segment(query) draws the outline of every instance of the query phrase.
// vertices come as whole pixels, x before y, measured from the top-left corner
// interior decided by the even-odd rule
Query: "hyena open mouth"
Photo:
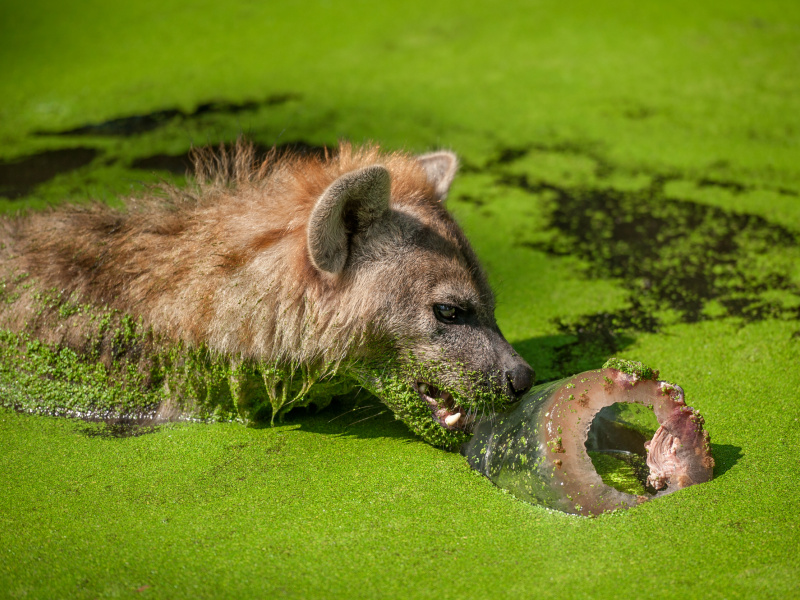
[[[451,431],[471,432],[476,416],[474,411],[465,409],[456,403],[451,393],[441,390],[435,386],[422,382],[417,382],[415,387],[420,397],[431,409],[432,418],[444,428]]]
[[[484,419],[491,419],[495,413],[505,410],[517,399],[518,395],[510,393],[511,384],[505,389],[499,385],[499,373],[488,373],[465,369],[463,365],[439,361],[422,362],[417,359],[407,359],[407,362],[391,361],[389,367],[378,370],[361,370],[353,374],[360,385],[379,398],[387,407],[415,433],[430,443],[446,448],[457,449],[470,438],[475,426]]]

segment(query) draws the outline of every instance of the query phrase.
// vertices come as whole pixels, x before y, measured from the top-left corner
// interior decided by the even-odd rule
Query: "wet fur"
[[[261,161],[250,144],[239,142],[233,151],[202,151],[196,155],[194,184],[185,189],[166,185],[144,197],[129,199],[123,211],[100,204],[62,207],[3,222],[6,273],[29,272],[43,288],[57,287],[63,295],[135,315],[157,334],[193,346],[205,344],[214,352],[258,361],[332,369],[354,364],[377,365],[408,353],[416,359],[461,366],[439,375],[441,385],[459,386],[462,370],[477,371],[503,386],[505,367],[518,360],[494,322],[494,301],[485,276],[467,240],[441,202],[450,186],[415,157],[404,153],[382,153],[377,146],[354,147],[344,143],[329,157],[271,154]],[[315,259],[309,224],[321,197],[346,176],[378,165],[391,175],[389,210],[366,219],[361,205],[342,208],[342,223],[330,235],[346,235],[346,256],[327,270],[324,257]],[[469,306],[476,321],[462,329],[442,327],[431,315],[429,306],[437,301]],[[19,331],[30,319],[31,303],[19,302],[3,317],[4,325]],[[69,335],[41,332],[47,341],[70,344]]]

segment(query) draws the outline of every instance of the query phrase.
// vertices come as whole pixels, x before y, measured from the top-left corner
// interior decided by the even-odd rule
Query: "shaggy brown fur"
[[[268,362],[332,369],[361,362],[372,364],[408,355],[413,360],[453,366],[429,386],[467,394],[459,382],[465,372],[482,374],[484,386],[512,398],[530,387],[532,373],[502,337],[493,318],[493,297],[472,249],[442,203],[456,169],[455,157],[447,152],[415,157],[402,153],[381,153],[376,146],[354,147],[343,143],[331,157],[270,154],[265,160],[256,160],[252,146],[240,142],[232,152],[202,152],[197,155],[195,184],[188,189],[164,186],[159,193],[129,200],[125,212],[102,205],[64,207],[5,222],[2,239],[11,255],[5,267],[30,273],[44,287],[54,286],[67,295],[141,317],[155,333],[192,345],[205,344],[217,353]],[[452,322],[442,319],[442,305],[458,311]],[[28,318],[19,313],[18,326]]]

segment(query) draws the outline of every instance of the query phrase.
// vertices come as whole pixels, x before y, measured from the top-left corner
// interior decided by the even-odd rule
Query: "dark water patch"
[[[716,301],[717,316],[737,316],[751,321],[774,317],[794,319],[800,317],[797,308],[787,308],[780,302],[764,298],[764,292],[779,290],[800,298],[800,289],[794,284],[788,266],[777,254],[798,247],[800,237],[796,232],[758,216],[727,211],[717,207],[668,198],[663,195],[663,182],[656,182],[645,190],[631,192],[600,188],[570,189],[547,184],[531,184],[523,177],[505,177],[504,181],[532,192],[548,191],[551,199],[547,201],[548,224],[554,235],[546,242],[519,242],[554,255],[575,255],[591,264],[586,274],[592,277],[620,278],[628,289],[632,302],[648,317],[633,324],[638,329],[651,330],[658,311],[668,308],[676,311],[683,322],[695,322],[710,317],[704,312],[710,301]]]
[[[121,417],[108,419],[94,418],[87,418],[81,419],[86,423],[77,430],[86,437],[114,438],[124,438],[137,437],[153,433],[157,431],[160,424],[164,422],[153,417]]]
[[[701,188],[710,187],[715,187],[728,190],[734,193],[741,193],[749,190],[750,188],[738,182],[730,181],[726,181],[706,178],[697,179],[696,185]]]
[[[183,175],[193,170],[192,149],[187,152],[175,155],[163,154],[157,154],[136,159],[131,164],[131,168],[150,171],[154,170],[167,171],[174,174]],[[332,154],[331,150],[323,146],[312,145],[301,140],[281,144],[274,147],[270,147],[255,143],[256,156],[263,159],[271,152],[275,152],[278,157],[290,154],[301,156],[311,156],[322,158],[327,154]],[[225,151],[233,150],[233,144],[224,144]]]
[[[27,195],[37,186],[50,180],[58,174],[78,169],[92,162],[99,153],[98,149],[83,147],[65,149],[49,150],[20,159],[8,162],[0,162],[0,196],[13,199]]]
[[[78,136],[120,137],[127,137],[155,130],[176,119],[188,120],[208,115],[219,114],[236,114],[247,111],[254,111],[262,107],[280,105],[300,98],[299,94],[285,93],[270,96],[264,100],[256,101],[246,101],[241,103],[221,102],[209,102],[201,104],[193,111],[189,112],[175,108],[170,108],[139,115],[131,115],[108,120],[100,123],[92,123],[63,131],[38,131],[35,135]]]
[[[688,180],[684,173],[673,172],[632,174],[648,176],[650,183],[641,190],[619,190],[601,182],[593,186],[568,186],[530,178],[507,168],[533,151],[556,152],[579,155],[592,159],[599,166],[595,172],[600,179],[616,170],[593,149],[570,144],[557,146],[531,146],[501,149],[483,171],[493,174],[497,182],[541,197],[546,219],[537,229],[535,240],[520,238],[515,243],[557,256],[577,256],[587,263],[585,277],[617,279],[627,292],[627,308],[618,311],[592,313],[570,319],[554,319],[554,325],[560,336],[553,336],[546,357],[538,356],[547,379],[556,379],[601,366],[607,358],[629,347],[637,332],[657,332],[664,321],[689,323],[717,318],[737,317],[749,322],[773,318],[800,320],[800,288],[795,281],[791,256],[799,254],[800,232],[757,216],[675,198],[665,192],[668,182]],[[792,190],[753,186],[706,177],[695,182],[698,187],[719,187],[736,194],[760,190],[796,195]],[[531,348],[531,355],[541,354]]]
[[[187,115],[178,109],[168,109],[141,115],[134,115],[113,119],[99,123],[88,124],[64,131],[37,131],[36,135],[79,136],[121,136],[125,137],[154,130],[162,126],[177,117]]]
[[[771,191],[786,196],[796,197],[799,195],[797,191],[781,187],[773,187],[769,186],[763,187],[759,187],[751,185],[746,185],[739,182],[707,178],[702,178],[696,181],[697,188],[715,188],[724,189],[734,194],[740,194],[754,191],[760,189]]]
[[[484,199],[468,194],[460,194],[458,197],[459,200],[468,204],[471,204],[477,207],[483,207],[486,203]]]
[[[188,153],[173,155],[160,153],[149,156],[136,159],[131,163],[131,168],[149,171],[165,171],[179,175],[182,175],[192,170],[192,164]]]
[[[642,105],[637,105],[626,108],[623,112],[623,116],[631,120],[644,120],[656,116],[659,112],[654,108]]]
[[[654,331],[657,325],[656,320],[638,305],[614,312],[601,312],[585,315],[569,320],[558,318],[553,321],[557,331],[573,341],[560,345],[554,348],[550,369],[556,372],[555,376],[561,378],[575,373],[598,368],[611,356],[618,354],[633,342],[631,331]]]
[[[532,148],[529,145],[524,147],[514,148],[503,148],[499,150],[495,158],[488,162],[489,166],[500,165],[506,165],[514,162],[527,155]]]
[[[547,154],[559,154],[592,160],[595,166],[595,174],[600,178],[606,177],[615,171],[615,167],[606,159],[598,147],[588,143],[581,143],[564,141],[551,144],[540,144],[532,143],[521,146],[500,148],[496,153],[486,164],[485,169],[498,173],[498,169],[513,163],[533,152],[539,152]],[[503,175],[502,170],[499,174]]]
[[[274,146],[278,156],[282,156],[288,154],[303,156],[312,156],[322,159],[333,154],[333,151],[325,146],[314,145],[301,140],[296,141],[287,142]],[[267,149],[265,146],[259,146],[265,152],[271,150],[272,148]]]

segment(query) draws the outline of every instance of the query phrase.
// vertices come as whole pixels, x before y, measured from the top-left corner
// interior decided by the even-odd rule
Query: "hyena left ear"
[[[349,253],[351,235],[364,230],[388,209],[391,189],[391,178],[387,169],[379,165],[373,165],[345,174],[332,183],[319,198],[311,213],[307,235],[307,245],[311,261],[318,270],[334,274],[342,272]]]
[[[441,201],[445,200],[456,173],[458,166],[458,159],[454,153],[447,151],[439,151],[417,157],[417,159],[425,171],[428,179],[434,186],[437,199]]]

